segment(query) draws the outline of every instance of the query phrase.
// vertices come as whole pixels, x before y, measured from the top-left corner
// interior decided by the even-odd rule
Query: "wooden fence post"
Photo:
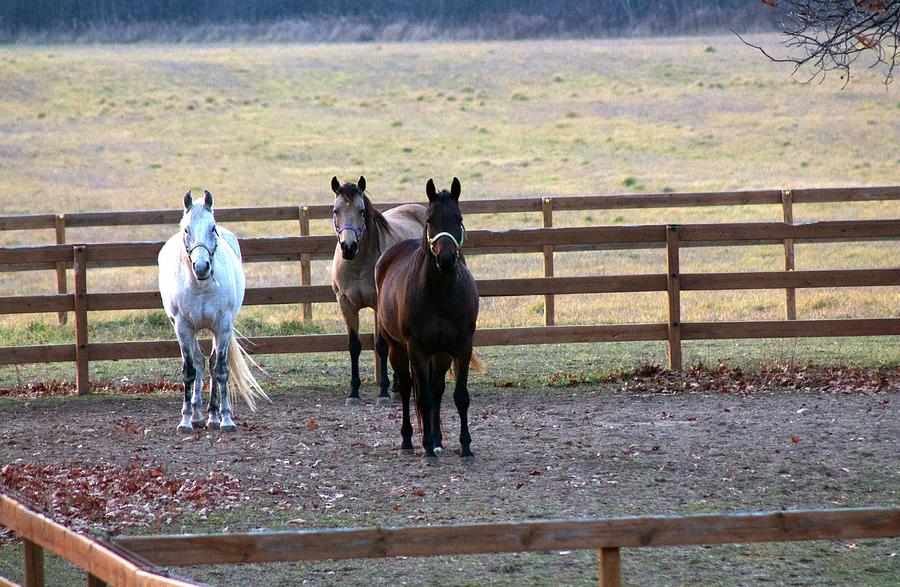
[[[80,396],[90,392],[89,374],[89,364],[87,318],[87,304],[86,245],[78,245],[73,248],[74,256],[74,307],[76,338],[76,381],[77,391]]]
[[[310,236],[310,210],[308,206],[301,206],[299,212],[300,236]],[[310,257],[307,253],[301,256],[301,285],[307,286],[311,284],[311,266]],[[312,304],[308,302],[302,304],[302,315],[304,322],[312,321]]]
[[[543,245],[544,271],[544,277],[554,277],[554,247],[551,245]],[[555,323],[555,298],[553,294],[545,294],[544,304],[545,326],[553,326]],[[552,198],[542,198],[542,215],[544,228],[553,228],[552,208]]]
[[[57,282],[57,289],[59,294],[63,294],[67,293],[67,268],[65,263],[58,263],[56,266]],[[58,214],[55,219],[55,226],[56,244],[60,245],[66,243],[65,218],[65,214]],[[68,312],[58,312],[58,320],[59,324],[66,324]]]
[[[669,370],[682,370],[682,363],[680,303],[680,268],[679,225],[667,225],[666,240],[667,268],[668,318],[668,350]]]
[[[601,587],[620,587],[621,583],[621,568],[620,549],[615,547],[603,548],[598,552],[599,566],[599,583]]]
[[[793,201],[791,190],[782,190],[781,194],[783,213],[783,221],[788,224],[793,224],[793,211],[792,207]],[[784,239],[785,271],[791,271],[795,270],[795,262],[794,239]],[[786,316],[788,320],[796,320],[796,290],[793,288],[786,288]]]
[[[44,555],[42,547],[27,539],[23,539],[24,553],[24,587],[44,587],[45,583],[44,572]]]

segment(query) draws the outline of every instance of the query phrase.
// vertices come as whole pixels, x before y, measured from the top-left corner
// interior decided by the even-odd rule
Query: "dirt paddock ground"
[[[127,533],[207,532],[348,526],[411,525],[474,521],[896,505],[900,502],[900,397],[895,390],[878,393],[796,391],[781,389],[742,395],[699,389],[694,393],[624,392],[612,386],[594,385],[566,389],[475,389],[470,416],[475,459],[463,460],[456,455],[458,423],[452,402],[444,401],[445,453],[434,462],[399,451],[400,408],[375,408],[370,393],[363,407],[345,407],[339,393],[310,389],[279,393],[257,413],[238,410],[239,431],[231,436],[204,431],[178,436],[179,394],[4,400],[0,405],[0,457],[6,482],[28,462],[71,479],[83,474],[143,472],[145,485],[118,500],[107,490],[92,519],[73,522],[90,530],[104,528]],[[887,585],[900,583],[899,540],[623,550],[623,577],[627,584],[684,584]],[[188,568],[176,570],[183,576],[214,584],[435,584],[594,584],[598,572],[594,552],[578,552]],[[0,551],[0,574],[14,578],[21,572],[18,543],[10,540]],[[64,584],[80,575],[52,560],[47,573]],[[144,490],[158,479],[175,488],[164,501]],[[58,512],[66,496],[51,491],[45,499]]]

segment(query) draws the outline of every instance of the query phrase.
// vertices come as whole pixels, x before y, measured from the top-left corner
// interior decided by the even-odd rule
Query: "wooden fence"
[[[543,228],[554,227],[554,211],[576,211],[766,205],[780,207],[783,222],[791,224],[794,218],[794,204],[814,204],[844,202],[867,202],[900,200],[900,185],[860,188],[797,189],[720,192],[640,194],[595,196],[566,196],[471,200],[460,202],[464,214],[540,213]],[[0,231],[17,230],[54,230],[56,244],[66,244],[66,228],[177,224],[181,216],[180,209],[165,210],[0,216]],[[300,236],[310,236],[310,221],[331,218],[332,205],[231,208],[216,209],[217,220],[224,222],[267,221],[297,221]],[[300,285],[311,285],[311,259],[330,259],[334,247],[330,249],[300,257]],[[526,250],[543,254],[543,277],[554,276],[554,246],[547,245],[538,250]],[[544,318],[546,327],[555,325],[555,297],[551,293],[544,295]],[[783,242],[786,272],[795,270],[794,241],[786,238]],[[57,293],[67,293],[66,262],[61,262],[52,267],[57,273]],[[789,286],[786,291],[786,317],[790,320],[796,319],[796,304],[795,289]],[[305,302],[301,304],[304,321],[312,318],[311,302]],[[378,209],[385,210],[408,202],[375,203]],[[59,311],[60,323],[66,322],[67,312]]]
[[[444,526],[352,528],[201,535],[139,536],[118,537],[103,543],[89,539],[53,522],[10,497],[0,493],[0,524],[14,530],[24,541],[25,586],[43,587],[43,548],[49,549],[89,572],[88,586],[179,586],[191,584],[160,573],[155,567],[417,556],[437,556],[568,550],[598,550],[600,586],[608,587],[621,585],[621,548],[818,540],[893,538],[900,536],[900,508],[875,508],[672,516],[658,516],[494,523],[458,524]]]
[[[874,269],[681,274],[679,261],[681,248],[726,243],[743,245],[777,242],[855,241],[869,239],[900,239],[900,219],[863,221],[834,221],[803,224],[759,223],[562,228],[497,231],[470,231],[467,244],[468,254],[540,252],[551,246],[554,250],[645,247],[665,248],[667,263],[666,274],[498,279],[479,280],[481,296],[592,294],[616,292],[666,292],[668,312],[667,323],[527,327],[477,330],[475,340],[476,346],[615,341],[667,341],[670,369],[682,369],[682,340],[837,336],[900,335],[900,318],[683,323],[681,316],[681,291],[765,289],[900,285],[900,268]],[[87,268],[154,264],[162,243],[151,243],[113,243],[0,248],[0,265],[10,269],[52,268],[62,264],[74,266],[75,293],[0,297],[0,314],[74,311],[76,344],[37,345],[0,348],[0,365],[46,362],[75,362],[78,393],[89,392],[89,361],[104,360],[179,357],[177,341],[88,342],[88,312],[103,310],[153,309],[162,307],[158,292],[89,293]],[[242,239],[241,246],[246,261],[294,261],[331,252],[334,246],[333,236]],[[250,338],[250,348],[257,354],[345,351],[346,337],[338,334]],[[244,301],[248,305],[335,302],[330,286],[248,288]],[[373,349],[372,335],[362,337],[363,348]]]

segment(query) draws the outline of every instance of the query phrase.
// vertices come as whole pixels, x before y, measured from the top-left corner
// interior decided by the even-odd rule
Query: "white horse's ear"
[[[208,191],[204,190],[204,205],[207,209],[211,211],[213,207],[213,198],[212,194]]]
[[[365,192],[366,190],[366,178],[360,175],[359,177],[359,181],[356,182],[356,187],[359,188],[360,193]]]
[[[339,194],[341,185],[336,176],[333,176],[331,182],[331,187],[333,191],[336,195]]]
[[[433,179],[429,179],[426,185],[426,194],[430,202],[434,200],[436,193],[436,189],[434,184]]]
[[[184,201],[184,207],[186,212],[190,210],[191,209],[193,205],[193,201],[192,196],[190,191],[187,191],[184,197],[183,203]]]
[[[458,201],[461,193],[461,186],[460,182],[458,178],[454,177],[452,182],[451,189],[451,198],[456,201]]]

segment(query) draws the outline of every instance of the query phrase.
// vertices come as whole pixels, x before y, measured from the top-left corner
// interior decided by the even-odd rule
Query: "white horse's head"
[[[189,258],[191,267],[195,278],[201,281],[209,279],[213,271],[213,262],[217,247],[218,232],[213,213],[213,195],[208,191],[204,192],[203,205],[195,205],[190,191],[184,195],[184,203],[185,211],[181,223],[185,252]]]

